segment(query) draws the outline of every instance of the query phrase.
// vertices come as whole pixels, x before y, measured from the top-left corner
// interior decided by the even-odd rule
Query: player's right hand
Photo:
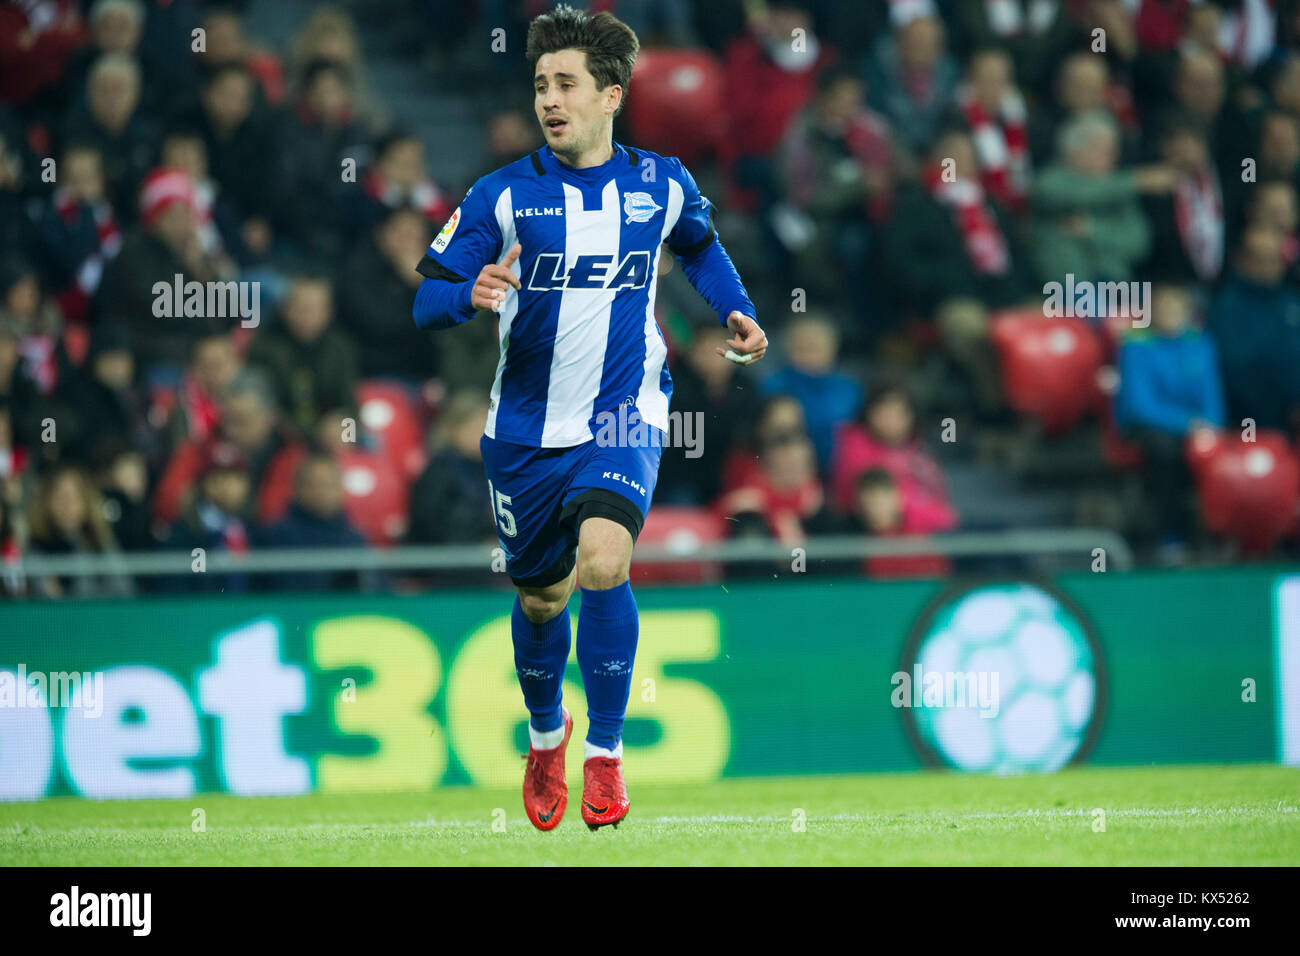
[[[505,301],[508,287],[521,290],[520,280],[511,272],[511,267],[518,259],[523,247],[517,242],[500,263],[491,263],[484,266],[476,278],[471,294],[471,304],[476,308],[484,308],[499,312]]]

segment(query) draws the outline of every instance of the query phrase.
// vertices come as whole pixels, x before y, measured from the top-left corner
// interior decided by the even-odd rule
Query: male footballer
[[[569,598],[580,583],[577,654],[588,704],[581,817],[592,829],[620,822],[628,812],[621,739],[639,630],[638,612],[628,576],[634,545],[650,506],[665,438],[672,384],[666,362],[666,344],[653,316],[660,245],[665,244],[732,336],[723,357],[743,364],[761,359],[768,345],[752,304],[713,227],[710,206],[680,161],[613,142],[613,121],[623,104],[640,44],[632,30],[608,12],[592,16],[563,5],[531,22],[525,52],[533,74],[535,108],[546,146],[476,181],[417,267],[424,278],[416,296],[413,318],[423,328],[449,328],[467,321],[481,308],[498,312],[500,353],[481,449],[501,546],[517,593],[512,620],[514,660],[529,719],[530,746],[523,787],[526,814],[541,831],[557,827],[566,809],[565,751],[574,722],[561,700],[562,680],[571,645]],[[611,414],[634,427],[617,429],[618,441],[603,440]]]

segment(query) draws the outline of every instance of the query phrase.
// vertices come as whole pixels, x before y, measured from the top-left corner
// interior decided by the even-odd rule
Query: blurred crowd
[[[989,323],[1002,309],[1042,309],[1045,282],[1153,282],[1150,329],[1134,329],[1091,315],[1119,373],[1112,414],[1122,439],[1140,449],[1152,536],[1176,554],[1198,531],[1183,443],[1191,432],[1251,419],[1262,429],[1300,433],[1300,9],[1298,0],[710,0],[590,0],[637,29],[645,49],[703,49],[721,68],[720,133],[690,167],[743,235],[725,235],[776,348],[764,367],[740,370],[713,353],[725,335],[666,281],[658,316],[671,350],[675,411],[704,414],[707,454],[666,453],[655,501],[725,516],[729,531],[797,543],[814,534],[927,534],[971,525],[953,506],[927,417],[935,411],[993,429],[1011,421]],[[21,555],[495,541],[478,449],[497,352],[491,314],[441,337],[418,330],[411,318],[417,262],[472,180],[447,182],[422,133],[394,116],[371,81],[361,39],[370,30],[427,77],[501,78],[499,103],[482,114],[481,175],[540,146],[520,52],[527,20],[552,5],[542,0],[392,0],[315,7],[281,49],[249,34],[250,4],[167,0],[9,0],[0,4],[0,544],[7,565]],[[0,593],[98,595],[167,588],[335,588],[357,575],[195,576],[152,582],[107,572],[98,578],[2,579]],[[159,315],[157,283],[258,282],[261,316]],[[417,446],[395,463],[386,426],[393,415],[417,422]],[[377,521],[368,494],[393,485],[396,520]],[[491,29],[501,24],[512,39],[511,58],[491,54]],[[880,573],[934,573],[934,562],[909,563]],[[920,371],[941,361],[941,391]],[[430,95],[472,95],[431,82]]]

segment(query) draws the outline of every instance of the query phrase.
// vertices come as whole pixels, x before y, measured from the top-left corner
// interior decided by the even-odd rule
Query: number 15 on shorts
[[[517,532],[515,519],[508,506],[512,504],[512,498],[494,489],[490,480],[489,483],[489,492],[494,512],[494,516],[502,535],[506,537],[514,537]]]

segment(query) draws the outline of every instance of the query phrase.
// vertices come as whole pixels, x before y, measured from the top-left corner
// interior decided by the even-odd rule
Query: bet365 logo
[[[617,264],[615,255],[583,254],[576,257],[571,268],[565,270],[565,256],[560,253],[545,253],[538,255],[529,274],[527,288],[534,291],[566,290],[613,291],[644,288],[650,274],[650,253],[644,250],[628,252]]]

